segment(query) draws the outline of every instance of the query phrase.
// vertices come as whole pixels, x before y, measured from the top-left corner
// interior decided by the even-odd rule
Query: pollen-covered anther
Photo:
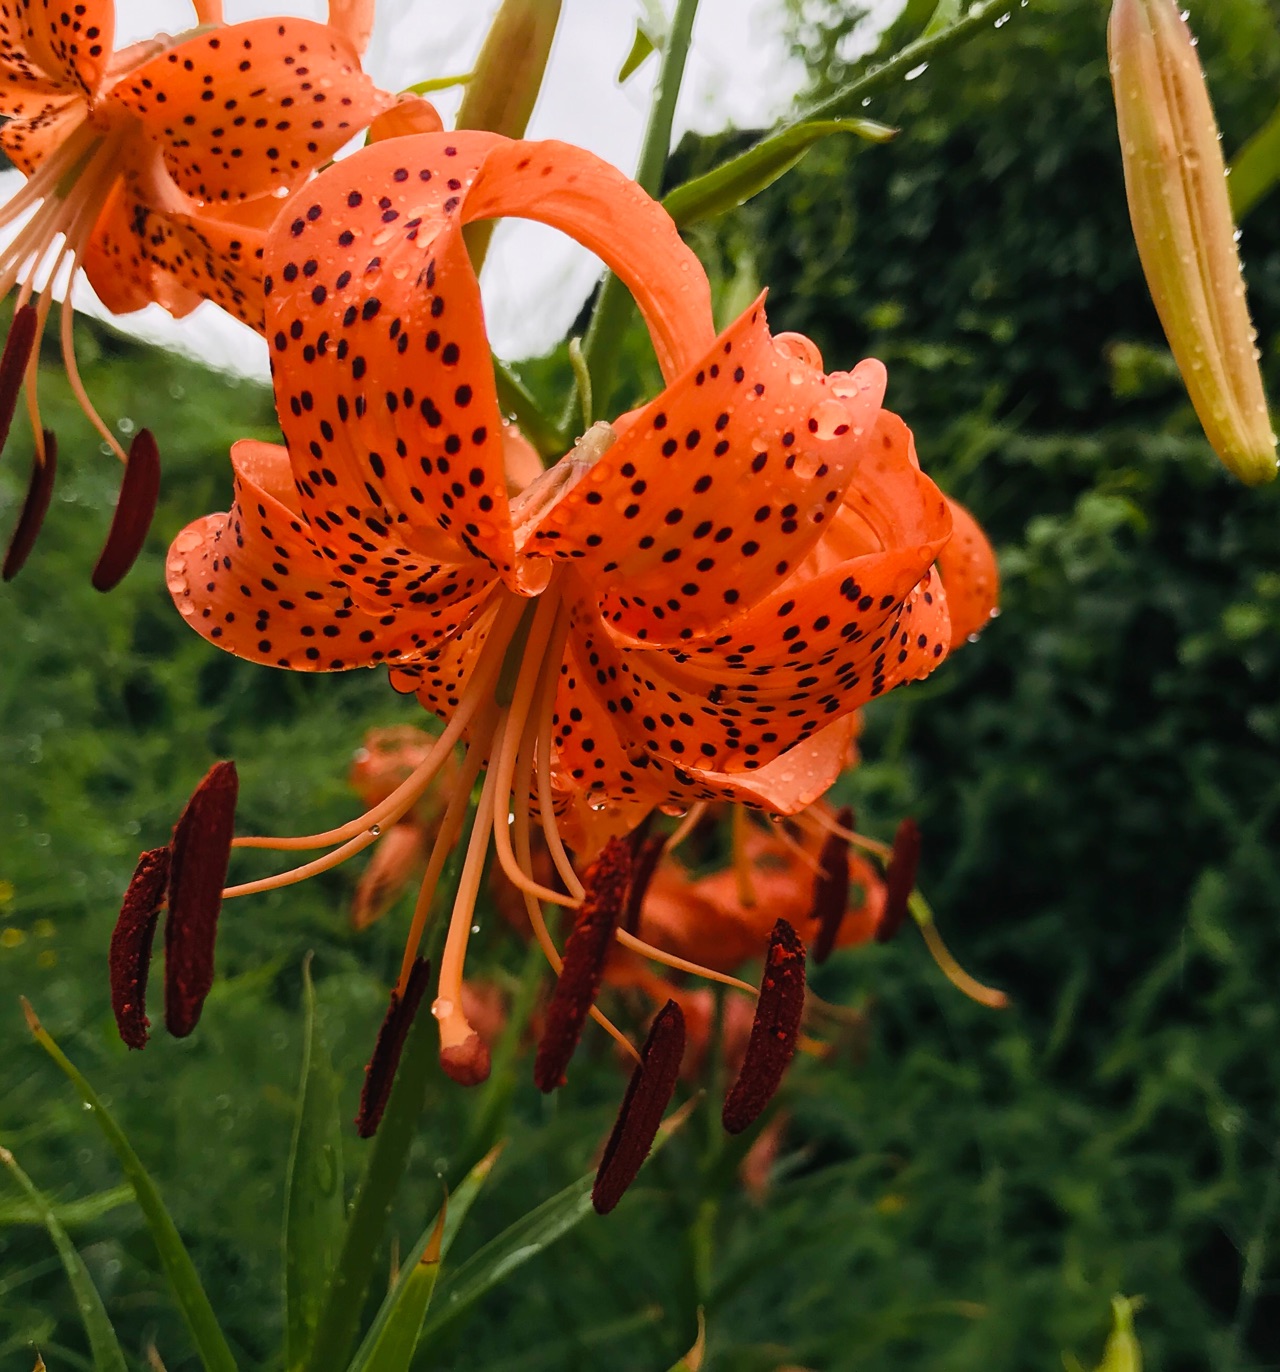
[[[379,1030],[372,1055],[367,1065],[355,1125],[360,1138],[370,1138],[376,1131],[384,1112],[407,1036],[419,1008],[429,980],[430,964],[420,956],[415,961],[403,994],[393,989],[385,1017]]]
[[[643,902],[667,843],[666,835],[658,834],[647,834],[635,843],[630,879],[621,927],[633,934],[638,929]]]
[[[56,439],[52,431],[45,429],[43,433],[43,455],[37,453],[34,459],[27,493],[5,556],[1,575],[5,582],[12,580],[24,565],[36,541],[49,506],[56,475],[57,457]]]
[[[441,1044],[439,1059],[442,1070],[457,1084],[470,1087],[482,1084],[488,1079],[491,1069],[491,1056],[489,1047],[460,1012],[453,1019],[465,1027],[464,1032],[450,1032],[451,1027],[442,1020],[440,1027]]]
[[[891,857],[885,875],[885,904],[875,931],[875,942],[883,943],[891,941],[898,933],[906,920],[910,897],[914,888],[921,847],[920,831],[914,820],[908,817],[902,820],[895,835]]]
[[[821,966],[833,951],[847,909],[850,878],[848,841],[843,834],[854,829],[853,809],[845,806],[837,814],[834,821],[842,832],[828,832],[819,856],[819,871],[814,880],[812,917],[819,925],[812,949],[813,961]]]
[[[160,489],[160,465],[158,447],[149,429],[138,430],[131,444],[120,491],[107,538],[93,571],[91,580],[94,588],[102,593],[113,589],[132,567],[143,546],[154,515]]]
[[[566,942],[561,972],[546,1013],[546,1028],[538,1047],[534,1069],[534,1080],[541,1090],[548,1093],[563,1084],[565,1070],[577,1046],[584,1024],[599,991],[605,960],[624,910],[633,864],[628,840],[611,837],[582,878],[585,892],[573,929]]]
[[[176,1037],[185,1037],[195,1028],[214,978],[214,953],[218,921],[233,837],[238,778],[234,762],[225,761],[214,764],[194,792],[173,831],[168,913],[165,928],[165,1016],[167,1029]]]
[[[612,1131],[605,1146],[592,1191],[592,1204],[601,1216],[612,1210],[635,1178],[648,1155],[676,1086],[686,1042],[686,1027],[683,1013],[674,1001],[669,999],[656,1017],[641,1051],[641,1060],[633,1072]]]
[[[165,847],[142,852],[128,886],[110,942],[109,967],[112,1006],[121,1040],[130,1048],[141,1049],[147,1044],[150,1023],[145,1010],[145,994],[158,915],[164,901],[170,873],[170,849]]]
[[[760,1116],[778,1089],[797,1044],[805,1001],[805,947],[790,924],[779,918],[771,934],[751,1033],[739,1073],[725,1100],[722,1115],[723,1128],[732,1135],[744,1131]]]
[[[25,304],[15,310],[3,351],[0,355],[0,452],[6,443],[22,382],[35,342],[39,327],[38,311],[33,305]]]

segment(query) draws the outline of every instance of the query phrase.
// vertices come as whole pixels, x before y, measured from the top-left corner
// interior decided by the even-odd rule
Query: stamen
[[[50,503],[57,465],[57,447],[55,437],[51,430],[43,430],[43,453],[37,450],[25,499],[18,521],[10,540],[0,575],[5,582],[11,581],[23,567],[38,536]]]
[[[234,761],[216,763],[197,787],[173,830],[168,914],[165,929],[165,1024],[175,1037],[186,1037],[195,1028],[214,977],[214,949],[223,888],[231,849],[238,784]]]
[[[679,824],[666,841],[666,852],[674,852],[697,828],[707,814],[709,803],[705,801],[698,801],[693,804]]]
[[[554,731],[554,709],[563,657],[562,645],[554,659],[548,663],[539,691],[538,724],[536,738],[536,767],[539,814],[546,842],[554,865],[571,896],[580,901],[584,895],[584,888],[565,849],[556,821],[551,781],[551,754]],[[563,604],[553,634],[553,640],[563,645],[563,639],[555,636],[562,634],[567,636],[568,614]]]
[[[358,1135],[362,1138],[372,1137],[377,1129],[386,1107],[407,1035],[419,1008],[430,978],[430,963],[419,957],[414,962],[405,988],[392,990],[387,1011],[378,1033],[373,1052],[367,1066],[355,1123]]]
[[[643,902],[660,860],[668,845],[666,838],[660,834],[650,834],[643,836],[637,844],[633,833],[633,855],[631,876],[621,928],[629,933],[635,933],[639,926]]]
[[[488,1078],[490,1067],[489,1049],[472,1027],[462,1007],[462,988],[463,970],[475,904],[483,871],[493,813],[496,774],[492,766],[487,773],[478,804],[453,906],[441,961],[437,995],[431,1009],[439,1024],[441,1068],[454,1080],[463,1085],[477,1085]]]
[[[812,806],[792,817],[792,821],[808,829],[810,833],[838,835],[856,847],[888,861],[892,851],[889,845],[837,824],[817,806]]]
[[[142,428],[132,441],[117,502],[106,541],[93,571],[91,580],[94,588],[102,593],[113,589],[132,567],[142,548],[154,514],[159,494],[160,470],[158,448],[150,430]]]
[[[686,1041],[685,1019],[677,1003],[669,999],[654,1021],[641,1052],[640,1063],[633,1072],[612,1131],[605,1146],[592,1191],[592,1204],[598,1214],[608,1214],[617,1204],[645,1162],[676,1086]]]
[[[754,997],[758,994],[756,988],[749,983],[733,976],[679,957],[644,941],[620,927],[615,933],[616,940],[624,947],[650,960],[696,976],[741,990]]]
[[[791,925],[779,918],[770,937],[756,1012],[745,1056],[737,1078],[725,1101],[722,1114],[722,1125],[729,1134],[741,1133],[759,1117],[777,1090],[794,1053],[804,1009],[805,989],[805,948]]]
[[[565,947],[561,972],[546,1012],[546,1028],[537,1050],[534,1068],[534,1081],[543,1092],[551,1092],[564,1083],[564,1072],[578,1044],[588,1013],[598,994],[609,946],[623,912],[631,866],[631,855],[626,839],[611,838],[588,868],[584,881],[585,895]]]
[[[0,452],[4,448],[15,412],[23,377],[36,340],[37,312],[29,303],[16,309],[0,360]]]
[[[412,808],[439,771],[476,713],[492,701],[492,692],[508,643],[522,613],[523,601],[508,595],[498,611],[458,707],[422,763],[386,799],[356,819],[326,832],[292,837],[246,836],[235,839],[236,848],[261,848],[284,851],[314,849],[355,839],[368,839],[357,847],[342,848],[338,863],[376,839],[373,829],[395,823]],[[333,854],[309,864],[262,883],[250,883],[228,890],[227,895],[240,895],[293,882],[336,864]]]
[[[914,888],[921,847],[921,835],[915,821],[909,817],[902,820],[895,835],[891,856],[885,874],[885,903],[874,934],[876,943],[885,943],[896,937],[907,917],[909,901]]]
[[[129,883],[110,942],[109,966],[112,1006],[121,1040],[131,1049],[141,1049],[147,1044],[150,1022],[145,1011],[145,995],[155,930],[169,880],[170,850],[164,847],[142,853]]]
[[[819,875],[814,884],[812,918],[818,921],[818,932],[812,948],[813,961],[819,965],[825,963],[833,949],[847,910],[850,878],[848,842],[836,834],[829,834],[821,850]],[[852,808],[845,806],[837,813],[836,822],[843,828],[852,830],[853,825]]]

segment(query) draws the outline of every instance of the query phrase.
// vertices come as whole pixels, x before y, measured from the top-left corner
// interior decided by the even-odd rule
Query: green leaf
[[[427,1081],[436,1061],[434,1022],[429,1013],[419,1013],[410,1029],[388,1104],[370,1150],[368,1160],[350,1212],[338,1261],[331,1275],[307,1366],[310,1372],[337,1372],[346,1367],[358,1335],[360,1318],[374,1265],[375,1253],[384,1236],[396,1190],[407,1162],[425,1102]]]
[[[107,1142],[115,1154],[144,1215],[173,1294],[184,1317],[198,1353],[208,1372],[237,1372],[236,1365],[187,1250],[158,1191],[130,1143],[89,1084],[40,1023],[25,997],[22,1002],[28,1023],[37,1041],[73,1085],[85,1106],[92,1112]]]
[[[409,1269],[406,1278],[397,1285],[395,1301],[379,1334],[369,1343],[367,1353],[357,1355],[349,1372],[406,1372],[418,1343],[439,1271],[440,1263],[422,1260]]]
[[[369,1372],[381,1372],[382,1363],[373,1361],[372,1354],[376,1349],[382,1349],[384,1338],[393,1324],[402,1319],[400,1312],[405,1303],[415,1300],[409,1289],[412,1284],[421,1284],[420,1272],[424,1265],[432,1265],[434,1270],[440,1263],[427,1264],[427,1252],[434,1242],[439,1259],[443,1259],[502,1150],[502,1145],[494,1148],[471,1169],[445,1206],[442,1213],[436,1216],[410,1251],[399,1278],[383,1302],[349,1370],[365,1369]],[[415,1343],[422,1323],[421,1316],[414,1328]]]
[[[9,1169],[43,1223],[61,1258],[88,1339],[96,1372],[127,1372],[126,1362],[112,1325],[84,1262],[68,1237],[53,1208],[21,1168],[7,1148],[0,1148],[0,1161]],[[43,1366],[37,1355],[37,1367]]]
[[[504,414],[513,416],[524,437],[531,443],[542,457],[556,459],[564,455],[572,445],[564,434],[544,415],[535,399],[522,382],[504,363],[494,357],[493,362],[499,404]]]
[[[1238,223],[1280,180],[1280,105],[1247,141],[1230,164],[1227,184],[1232,212]]]
[[[477,1301],[522,1266],[564,1236],[592,1212],[591,1193],[595,1178],[594,1173],[584,1176],[522,1217],[492,1240],[443,1281],[437,1315],[428,1321],[421,1337],[425,1344],[464,1316]],[[646,1166],[684,1122],[694,1101],[689,1103],[664,1122],[652,1147]]]
[[[684,183],[667,194],[662,203],[676,222],[682,226],[724,213],[741,205],[765,189],[793,167],[815,143],[833,134],[853,134],[873,142],[885,142],[896,136],[897,130],[871,120],[854,118],[809,121],[784,128],[706,174]]]
[[[304,1004],[306,1025],[301,1085],[287,1177],[284,1227],[286,1368],[303,1367],[318,1322],[326,1284],[340,1252],[345,1217],[342,1158],[342,1126],[339,1110],[339,1086],[319,1024],[308,954],[303,967]]]
[[[121,1185],[75,1200],[64,1202],[50,1202],[49,1207],[56,1218],[64,1226],[71,1227],[95,1221],[115,1209],[133,1200],[133,1191],[127,1186]],[[15,1225],[41,1225],[45,1223],[43,1209],[26,1201],[18,1200],[0,1201],[0,1227]]]
[[[617,80],[618,84],[624,84],[630,76],[634,73],[650,54],[657,50],[656,45],[641,23],[637,25],[632,46],[618,73]]]
[[[939,0],[929,21],[921,34],[921,38],[928,38],[950,27],[960,20],[961,13],[959,0]]]

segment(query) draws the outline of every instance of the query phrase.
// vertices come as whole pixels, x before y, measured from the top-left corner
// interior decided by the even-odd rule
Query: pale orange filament
[[[626,930],[619,928],[614,936],[622,946],[654,962],[741,990],[754,998],[758,997],[758,988],[734,976],[711,969],[666,952],[640,939]]]
[[[474,1032],[462,1009],[461,994],[465,956],[470,936],[472,919],[488,847],[489,833],[493,820],[496,785],[496,768],[490,766],[484,781],[455,897],[444,948],[441,958],[436,998],[431,1009],[438,1022],[442,1050],[461,1047],[473,1036]]]
[[[7,294],[20,277],[24,278],[17,305],[24,305],[38,292],[36,340],[23,382],[38,463],[45,460],[43,428],[37,398],[39,347],[59,276],[68,263],[60,337],[69,383],[82,410],[121,462],[126,459],[122,446],[91,404],[80,378],[74,352],[71,291],[86,246],[119,170],[119,153],[124,131],[103,135],[84,122],[75,129],[0,212],[0,227],[8,224],[39,201],[32,218],[0,254],[0,295]],[[43,271],[52,250],[54,260]],[[53,249],[60,235],[63,244]]]
[[[809,867],[814,874],[819,876],[823,874],[823,867],[821,861],[801,845],[787,830],[785,820],[769,826],[769,831],[774,838],[782,843],[797,860]]]
[[[407,988],[410,973],[431,913],[437,885],[448,857],[460,837],[474,784],[479,772],[482,755],[480,749],[470,749],[467,753],[454,789],[440,824],[420,887],[405,948],[396,992],[402,996]]]
[[[512,799],[512,786],[518,770],[516,808],[527,807],[532,776],[528,760],[517,770],[517,754],[524,750],[521,746],[531,727],[536,732],[540,721],[535,705],[539,685],[548,673],[549,663],[554,677],[563,658],[564,631],[557,641],[554,629],[561,624],[560,597],[552,584],[540,599],[531,625],[510,707],[499,724],[500,752],[493,762],[497,775],[494,820],[494,848],[505,875],[518,889],[541,900],[574,907],[581,900],[542,886],[520,867],[512,849],[510,827],[507,820]]]
[[[754,907],[757,902],[750,859],[747,850],[747,820],[745,807],[735,804],[732,810],[731,827],[732,857],[737,897],[739,904],[746,908]]]
[[[322,847],[350,839],[374,827],[393,823],[407,813],[422,795],[450,755],[453,747],[481,706],[491,699],[507,648],[527,602],[504,595],[473,671],[462,701],[423,762],[387,798],[355,820],[323,833],[292,837],[248,836],[234,839],[233,847],[298,850]]]
[[[536,763],[537,792],[540,818],[545,840],[553,862],[567,889],[576,899],[581,900],[585,892],[565,849],[556,821],[551,781],[551,753],[554,730],[554,709],[563,657],[563,649],[544,676],[537,710]],[[552,636],[568,633],[568,610],[562,605]],[[522,766],[521,775],[526,775]]]
[[[873,854],[887,862],[892,856],[892,846],[841,826],[832,818],[815,807],[809,807],[791,818],[803,827],[809,826],[810,831],[837,836],[857,847]]]

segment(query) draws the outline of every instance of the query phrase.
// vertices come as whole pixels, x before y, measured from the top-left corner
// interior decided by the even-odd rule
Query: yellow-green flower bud
[[[1173,0],[1114,0],[1108,28],[1109,54],[1130,215],[1144,273],[1167,338],[1206,436],[1226,467],[1250,485],[1272,480],[1277,474],[1276,440],[1267,410],[1226,187],[1224,162],[1216,123],[1192,37]]]

